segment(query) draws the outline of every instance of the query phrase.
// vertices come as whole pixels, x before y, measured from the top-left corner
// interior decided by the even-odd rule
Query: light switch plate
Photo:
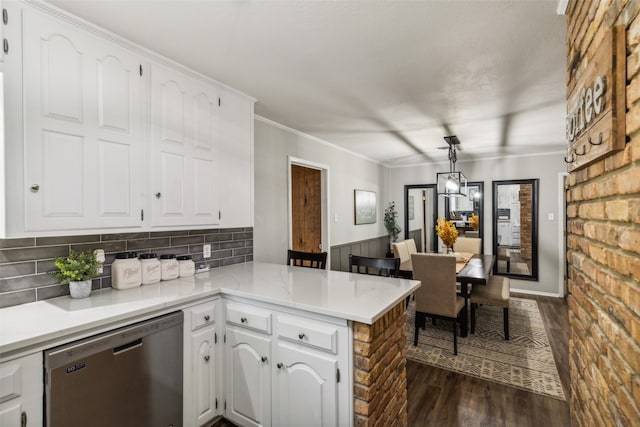
[[[548,213],[548,219],[549,221],[553,221],[554,219],[554,213]]]

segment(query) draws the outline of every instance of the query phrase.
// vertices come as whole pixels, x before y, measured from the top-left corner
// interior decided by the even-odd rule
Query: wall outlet
[[[203,245],[203,257],[206,258],[210,258],[211,256],[211,246],[210,244],[207,244]]]

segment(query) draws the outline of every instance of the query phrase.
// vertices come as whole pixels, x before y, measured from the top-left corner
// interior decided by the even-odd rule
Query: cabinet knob
[[[34,193],[39,191],[39,187],[40,188],[38,184],[33,184],[30,188],[33,193],[34,191]]]
[[[247,323],[247,318],[245,317],[243,317],[240,319],[242,323]]]
[[[282,369],[284,367],[283,362],[282,364],[281,362],[277,364],[277,368],[280,369]]]
[[[208,314],[204,316],[204,320],[207,321],[211,320],[210,319],[210,314],[209,316]]]
[[[205,355],[204,358],[205,362],[208,362],[210,360],[210,356],[209,355]]]
[[[267,362],[268,358],[266,356],[262,356],[261,359],[262,362],[265,363]]]
[[[306,335],[303,333],[299,333],[298,335],[299,339],[300,339],[302,340]]]
[[[158,191],[155,195],[156,198],[159,199],[161,198],[161,193],[159,192]]]

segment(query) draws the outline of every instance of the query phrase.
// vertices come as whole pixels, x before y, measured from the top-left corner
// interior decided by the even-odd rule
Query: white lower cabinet
[[[43,361],[42,352],[34,354],[0,364],[0,426],[4,427],[43,426]]]
[[[328,357],[318,354],[312,350],[297,348],[285,342],[279,342],[274,357],[274,362],[277,368],[274,386],[274,425],[285,427],[290,426],[299,426],[302,419],[307,427],[321,427],[338,425],[337,385],[338,373],[338,360],[334,357]]]
[[[184,310],[185,316],[185,333],[184,346],[185,346],[183,379],[184,383],[183,413],[184,425],[197,427],[207,424],[219,414],[219,407],[218,398],[220,385],[217,380],[221,358],[217,354],[216,307],[220,300],[216,300],[198,305]]]
[[[225,300],[226,335],[225,354],[225,417],[241,426],[326,426],[351,425],[351,399],[349,375],[349,360],[350,338],[346,322],[341,324],[278,310]]]
[[[226,374],[225,390],[226,400],[226,418],[242,426],[271,426],[271,348],[271,339],[269,335],[244,330],[228,325],[226,332],[225,370]]]

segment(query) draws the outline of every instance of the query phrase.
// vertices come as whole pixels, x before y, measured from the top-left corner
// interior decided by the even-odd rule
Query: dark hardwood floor
[[[567,402],[433,367],[407,360],[408,395],[408,412],[409,426],[498,426],[539,427],[570,426],[569,409],[569,373],[568,350],[569,327],[568,320],[568,307],[565,299],[512,294],[513,297],[527,298],[537,300],[541,314],[552,349]]]

